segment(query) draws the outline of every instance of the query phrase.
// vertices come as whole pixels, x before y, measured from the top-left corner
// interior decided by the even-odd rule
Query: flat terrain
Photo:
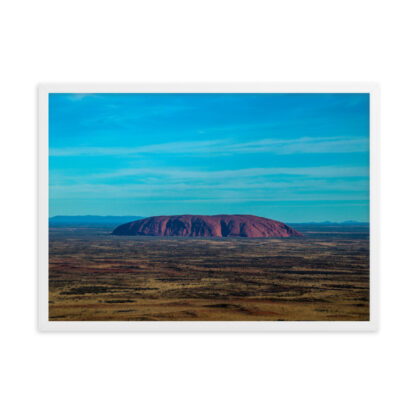
[[[111,228],[79,228],[59,227],[50,229],[49,302],[50,320],[114,320],[118,321],[131,320],[266,320],[349,321],[369,319],[369,243],[367,226],[340,226],[304,225],[295,227],[306,237],[285,239],[139,237],[111,236]]]

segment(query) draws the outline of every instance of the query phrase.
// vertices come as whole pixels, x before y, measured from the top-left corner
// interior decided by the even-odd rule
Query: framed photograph
[[[39,86],[39,329],[47,331],[242,331],[373,330],[377,329],[378,159],[378,86],[373,84],[231,84],[47,85]]]

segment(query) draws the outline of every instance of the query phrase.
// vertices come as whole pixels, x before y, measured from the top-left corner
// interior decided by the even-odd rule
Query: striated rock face
[[[216,215],[212,216],[198,215],[179,215],[175,216],[157,216],[131,222],[118,226],[113,232],[114,235],[133,235],[156,236],[210,237],[249,237],[253,238],[302,236],[303,235],[292,228],[281,222],[261,217],[250,215]]]

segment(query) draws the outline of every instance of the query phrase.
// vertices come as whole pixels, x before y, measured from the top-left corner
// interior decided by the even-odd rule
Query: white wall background
[[[0,412],[5,415],[237,415],[321,415],[415,414],[414,388],[415,360],[415,295],[416,290],[415,255],[415,112],[416,86],[414,1],[324,1],[223,1],[133,1],[32,1],[2,1],[0,8],[0,68],[1,210],[1,273]],[[36,87],[38,82],[92,82],[186,81],[379,81],[382,88],[382,239],[381,330],[376,334],[41,334],[36,331]]]

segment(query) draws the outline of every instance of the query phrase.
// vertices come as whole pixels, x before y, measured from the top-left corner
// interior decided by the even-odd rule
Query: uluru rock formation
[[[215,215],[211,216],[201,215],[177,215],[175,216],[155,216],[131,222],[118,226],[112,233],[116,235],[169,236],[196,237],[245,237],[256,238],[279,237],[287,237],[302,236],[302,234],[285,224],[281,222],[261,217],[250,215]]]

